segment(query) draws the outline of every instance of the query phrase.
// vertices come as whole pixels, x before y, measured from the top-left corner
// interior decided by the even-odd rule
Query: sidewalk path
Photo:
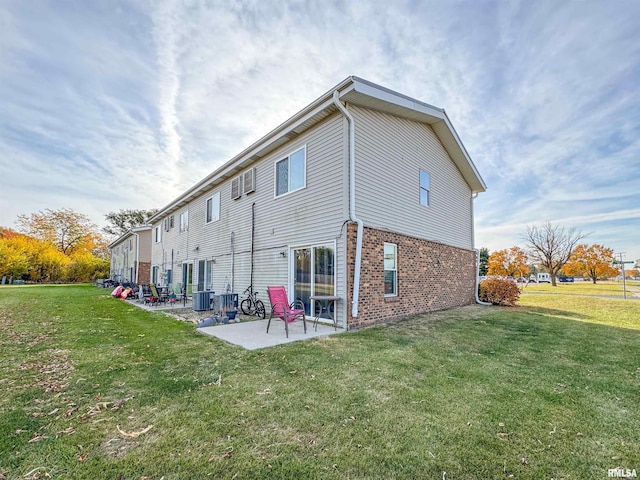
[[[636,296],[635,297],[640,299],[640,289],[633,287],[627,286],[626,289],[629,294],[630,292],[632,296]]]

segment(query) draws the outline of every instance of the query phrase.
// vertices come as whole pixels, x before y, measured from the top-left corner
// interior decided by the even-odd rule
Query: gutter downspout
[[[234,245],[235,236],[234,232],[231,232],[230,240],[231,252],[231,276],[230,291],[226,293],[233,293],[234,289],[234,285],[235,263],[235,243]]]
[[[480,255],[480,251],[475,248],[474,241],[475,235],[474,228],[473,201],[478,195],[478,193],[474,193],[471,196],[470,204],[471,202],[471,215],[472,221],[471,225],[472,241],[472,245],[474,250],[476,254],[476,272],[474,285],[475,285],[474,291],[475,299],[476,303],[482,305],[489,306],[493,305],[490,303],[481,301],[478,296],[479,284],[479,277]]]
[[[254,202],[251,208],[252,213],[251,226],[251,247],[250,270],[250,285],[253,289],[254,269],[255,244],[255,207],[256,203]]]
[[[140,243],[139,234],[132,232],[134,236],[135,234],[136,240],[136,268],[135,279],[135,283],[138,284],[139,272],[139,251]]]
[[[339,93],[336,89],[333,94],[333,101],[336,106],[347,119],[349,124],[349,188],[350,192],[349,203],[349,219],[357,224],[356,253],[353,284],[352,317],[358,317],[358,308],[362,250],[363,224],[362,220],[356,217],[355,202],[355,126],[354,119],[341,103],[339,99]]]

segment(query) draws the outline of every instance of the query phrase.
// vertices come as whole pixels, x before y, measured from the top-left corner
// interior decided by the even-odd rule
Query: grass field
[[[640,302],[553,293],[521,296],[521,307],[507,308],[472,306],[416,317],[390,325],[251,352],[194,333],[194,327],[156,312],[149,313],[109,297],[108,292],[87,285],[0,288],[0,478],[92,478],[135,479],[251,478],[509,479],[605,479],[609,468],[640,468]]]
[[[521,286],[522,291],[526,293],[537,293],[542,292],[546,293],[563,294],[603,295],[623,296],[623,288],[622,283],[614,282],[599,282],[595,284],[591,282],[585,282],[581,281],[573,283],[559,283],[554,288],[551,284],[545,283],[536,284],[534,283],[525,286]]]

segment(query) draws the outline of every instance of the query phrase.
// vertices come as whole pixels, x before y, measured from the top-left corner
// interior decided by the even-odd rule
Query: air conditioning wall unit
[[[232,180],[231,191],[231,198],[235,200],[236,199],[240,198],[242,194],[242,175],[240,175]]]
[[[246,194],[250,193],[255,192],[256,168],[254,167],[244,173],[243,178],[243,193]]]

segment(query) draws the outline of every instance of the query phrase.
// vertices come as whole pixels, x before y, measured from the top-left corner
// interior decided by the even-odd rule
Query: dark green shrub
[[[495,305],[511,306],[515,306],[519,298],[520,292],[515,282],[507,279],[493,278],[489,278],[489,279],[482,281],[479,286],[479,296],[480,300],[491,303]]]

